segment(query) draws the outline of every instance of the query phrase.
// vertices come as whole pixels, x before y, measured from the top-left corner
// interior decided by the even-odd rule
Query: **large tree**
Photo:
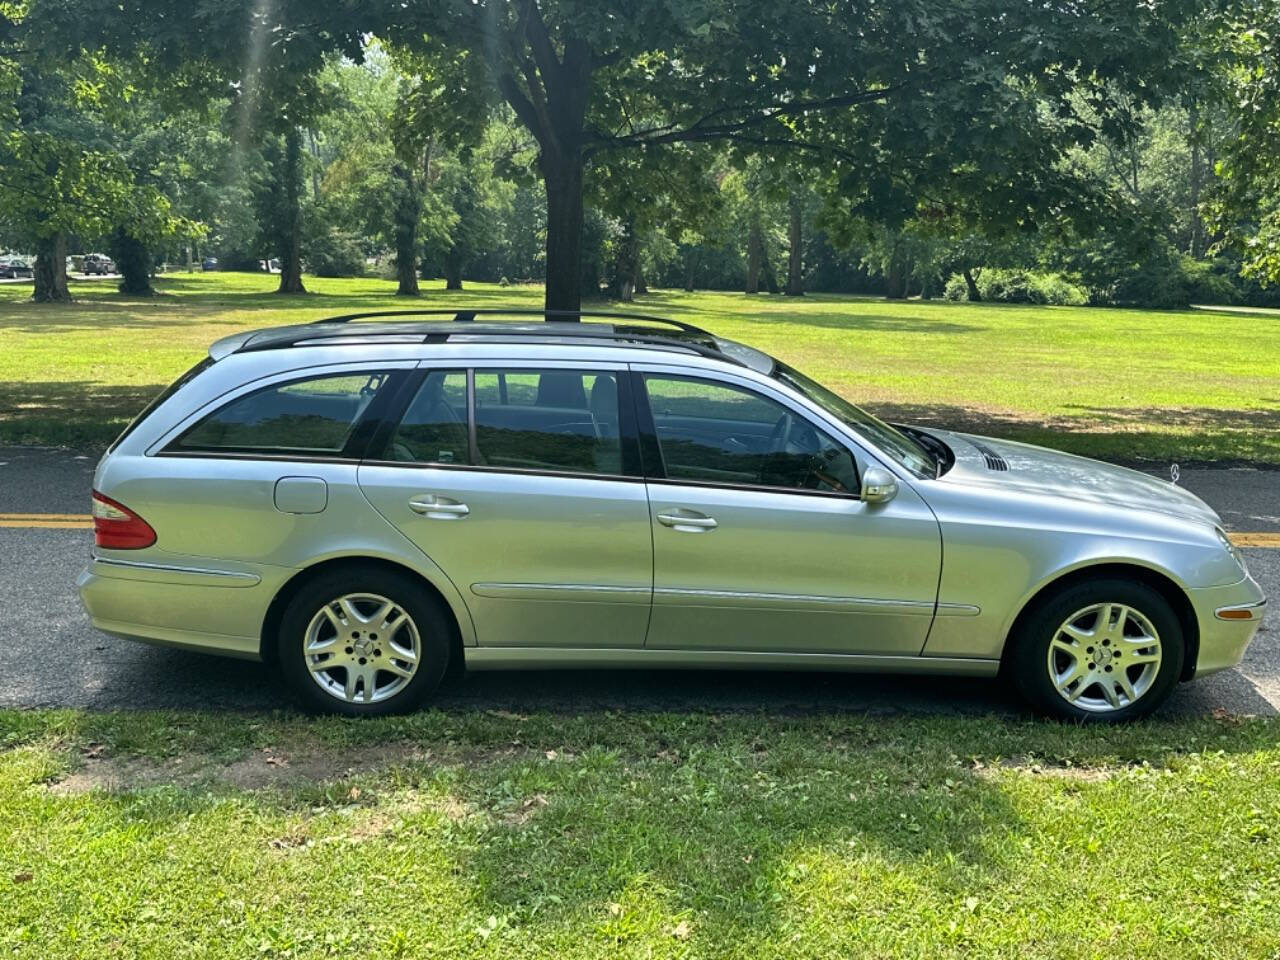
[[[669,143],[726,140],[767,149],[786,147],[842,163],[842,187],[874,188],[895,168],[938,177],[936,146],[970,150],[944,157],[946,165],[983,164],[998,156],[1006,178],[1039,173],[1059,160],[1062,141],[1092,136],[1072,104],[1076,95],[1105,118],[1110,97],[1156,92],[1176,48],[1176,27],[1195,2],[1179,0],[1154,6],[1118,0],[1086,0],[1074,4],[1008,3],[1003,0],[841,0],[825,4],[780,0],[430,0],[412,5],[386,4],[384,29],[398,45],[417,51],[459,116],[472,114],[486,97],[503,99],[536,139],[547,198],[547,307],[578,307],[584,173],[595,157],[614,150],[655,148]],[[988,95],[999,105],[1015,96],[1041,110],[1059,133],[1040,146],[1003,134],[1009,120],[1026,121],[982,106]],[[964,132],[974,105],[981,130]],[[867,139],[878,131],[892,138]]]
[[[363,6],[352,4],[319,4],[303,0],[143,0],[122,5],[114,0],[31,0],[31,42],[50,52],[88,50],[144,63],[157,84],[163,83],[173,95],[197,104],[216,98],[227,99],[237,138],[244,142],[266,138],[276,161],[270,166],[277,181],[279,203],[273,222],[260,226],[274,240],[281,263],[280,293],[302,292],[301,263],[303,167],[302,128],[327,106],[325,91],[317,79],[329,56],[337,52],[357,61],[362,57],[370,27],[377,19]]]

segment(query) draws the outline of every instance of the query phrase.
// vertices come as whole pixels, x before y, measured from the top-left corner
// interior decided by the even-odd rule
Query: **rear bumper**
[[[76,581],[81,599],[95,629],[124,638],[249,659],[260,659],[261,624],[273,593],[266,589],[260,575],[244,570],[226,570],[95,557]]]
[[[1231,586],[1191,589],[1188,593],[1196,613],[1200,631],[1199,650],[1192,676],[1199,677],[1232,667],[1240,662],[1260,626],[1266,607],[1266,599],[1259,585],[1251,577],[1247,576]],[[1243,613],[1250,615],[1245,620]]]

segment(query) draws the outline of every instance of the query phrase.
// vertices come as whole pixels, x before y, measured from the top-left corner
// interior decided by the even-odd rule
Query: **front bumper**
[[[1260,626],[1266,606],[1266,599],[1260,587],[1250,575],[1230,586],[1190,589],[1188,593],[1196,614],[1200,632],[1199,648],[1192,676],[1199,677],[1229,668],[1239,663]],[[1247,620],[1241,613],[1249,613]]]

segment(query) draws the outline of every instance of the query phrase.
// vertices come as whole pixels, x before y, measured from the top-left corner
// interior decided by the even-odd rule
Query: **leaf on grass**
[[[33,874],[29,871],[22,871],[15,874],[12,881],[16,884],[20,884],[28,882],[33,879]]]
[[[671,935],[677,939],[682,940],[687,940],[691,934],[692,930],[690,923],[686,920],[682,920],[672,928]]]
[[[621,915],[623,911],[623,908],[621,904],[614,902],[610,902],[607,906],[609,912],[611,916],[617,917]]]

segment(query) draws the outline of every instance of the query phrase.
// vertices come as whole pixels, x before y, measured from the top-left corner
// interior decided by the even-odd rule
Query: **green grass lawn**
[[[999,958],[1259,958],[1280,956],[1280,721],[1229,718],[1152,722],[1122,729],[1084,728],[995,717],[774,716],[765,714],[515,715],[501,711],[430,712],[392,721],[306,720],[288,715],[98,714],[0,711],[0,950],[7,956],[38,958],[452,957]]]
[[[950,426],[1048,445],[1110,459],[1241,460],[1280,463],[1280,314],[1205,310],[1181,312],[873,300],[823,295],[792,299],[776,296],[658,291],[628,307],[694,322],[776,354],[872,410],[893,419]],[[472,284],[462,295],[446,294],[439,284],[426,284],[420,301],[396,299],[390,281],[372,280],[307,280],[313,295],[289,299],[272,294],[276,278],[249,274],[177,274],[160,281],[161,296],[148,300],[124,298],[106,280],[72,284],[78,302],[69,306],[32,305],[26,285],[0,285],[0,441],[103,447],[146,400],[202,355],[211,340],[241,328],[310,320],[344,311],[420,306],[541,306],[541,289]]]

